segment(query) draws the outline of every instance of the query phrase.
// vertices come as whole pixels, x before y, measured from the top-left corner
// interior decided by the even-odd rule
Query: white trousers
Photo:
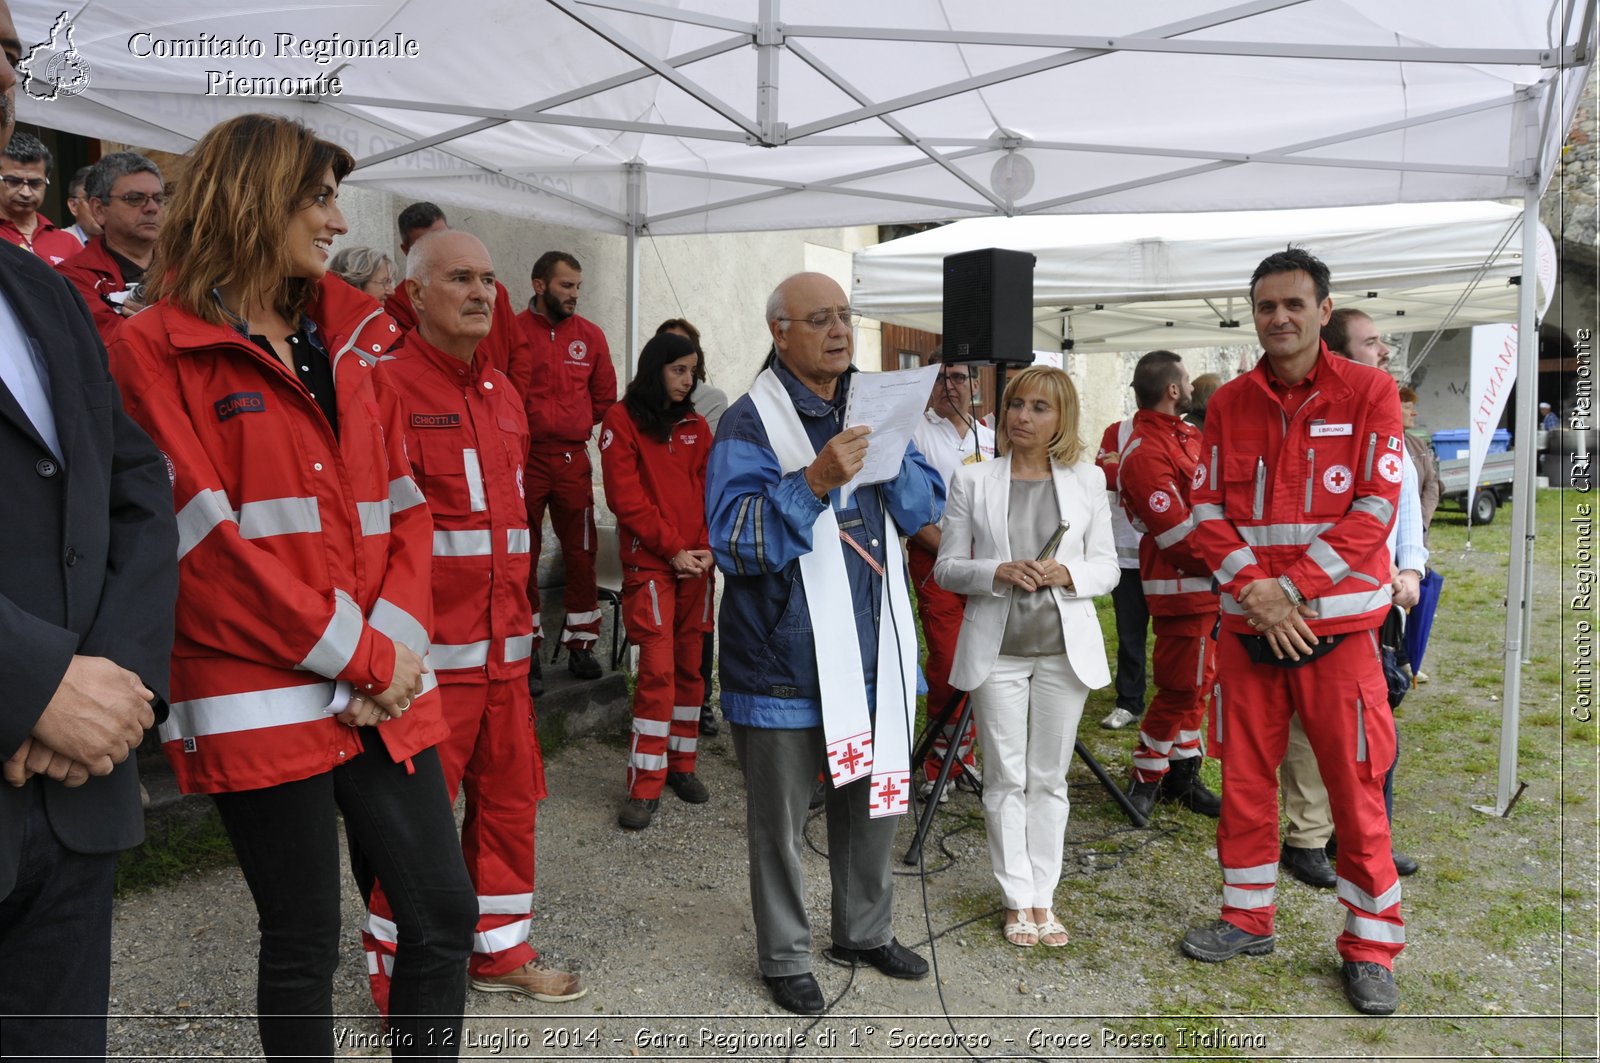
[[[1065,654],[1037,657],[999,656],[989,677],[971,693],[983,756],[984,812],[992,865],[1006,908],[1053,908],[1053,896],[1060,877],[1065,831],[1069,813],[1067,772],[1088,688],[1079,681]]]

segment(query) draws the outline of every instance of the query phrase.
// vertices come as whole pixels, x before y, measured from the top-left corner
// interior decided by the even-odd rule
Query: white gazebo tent
[[[628,235],[635,278],[638,235],[913,222],[987,215],[1214,211],[1455,200],[1521,199],[1530,219],[1554,168],[1594,52],[1596,0],[1155,0],[1114,6],[1095,0],[903,0],[892,5],[845,0],[465,0],[449,3],[361,0],[329,5],[139,0],[81,6],[66,27],[56,0],[15,0],[11,11],[30,52],[18,96],[20,119],[78,133],[178,152],[226,116],[261,108],[293,114],[357,154],[362,179],[406,195]],[[1506,809],[1514,776],[1520,670],[1508,663],[1498,808]],[[1532,276],[1523,287],[1520,428],[1534,420]],[[1520,659],[1526,537],[1514,537],[1507,662]],[[1531,459],[1517,481],[1519,510],[1532,493]],[[1532,222],[1524,226],[1524,269],[1536,258]],[[634,350],[636,286],[626,349]]]
[[[870,318],[936,333],[942,331],[943,257],[989,246],[1033,253],[1035,347],[1055,350],[1069,340],[1074,352],[1129,351],[1255,343],[1244,283],[1260,260],[1291,243],[1307,248],[1330,265],[1335,305],[1360,307],[1388,331],[1416,332],[1517,320],[1523,209],[1501,203],[1467,202],[1184,214],[1106,215],[968,219],[870,247],[854,254],[852,304]],[[1539,305],[1548,304],[1554,282],[1555,248],[1548,231],[1539,226]]]

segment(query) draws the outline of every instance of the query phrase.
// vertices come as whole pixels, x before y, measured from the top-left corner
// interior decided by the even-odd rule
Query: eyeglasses
[[[0,179],[8,188],[17,189],[25,186],[35,192],[42,191],[49,183],[48,178],[25,178],[12,175],[2,175]]]
[[[134,209],[142,209],[148,201],[153,201],[157,207],[163,206],[168,197],[165,193],[129,192],[109,198],[118,200]]]
[[[971,380],[971,376],[966,373],[960,373],[950,372],[940,374],[939,379],[941,383],[947,382],[951,384],[959,386],[967,383]]]
[[[818,310],[802,318],[779,317],[775,320],[783,322],[791,322],[798,321],[815,330],[825,330],[831,328],[836,321],[852,328],[859,324],[862,315],[847,306],[842,308]]]

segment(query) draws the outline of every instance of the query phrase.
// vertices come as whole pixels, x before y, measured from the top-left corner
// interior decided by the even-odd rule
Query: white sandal
[[[1070,939],[1054,942],[1045,940],[1047,936],[1058,934],[1067,939],[1069,934],[1051,910],[1043,923],[1037,925],[1037,943],[1046,947],[1055,948],[1064,947],[1070,943]]]
[[[1016,922],[1003,924],[1003,935],[1006,941],[1014,946],[1022,948],[1031,948],[1039,943],[1040,928],[1026,917],[1020,915]],[[1019,940],[1029,936],[1034,940]]]

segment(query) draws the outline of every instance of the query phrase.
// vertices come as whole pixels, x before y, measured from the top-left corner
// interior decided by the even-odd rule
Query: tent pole
[[[1535,495],[1538,340],[1536,320],[1539,184],[1537,175],[1529,176],[1524,195],[1522,278],[1519,294],[1517,383],[1514,433],[1516,458],[1514,467],[1511,551],[1508,582],[1498,780],[1494,807],[1474,806],[1478,811],[1505,817],[1522,789],[1517,782],[1524,620],[1530,609],[1531,565]]]
[[[642,197],[643,165],[636,161],[626,163],[627,183],[627,212],[628,222],[626,251],[627,265],[625,323],[624,374],[623,386],[633,379],[639,342],[640,263],[639,258],[639,237],[644,221],[641,205]]]

